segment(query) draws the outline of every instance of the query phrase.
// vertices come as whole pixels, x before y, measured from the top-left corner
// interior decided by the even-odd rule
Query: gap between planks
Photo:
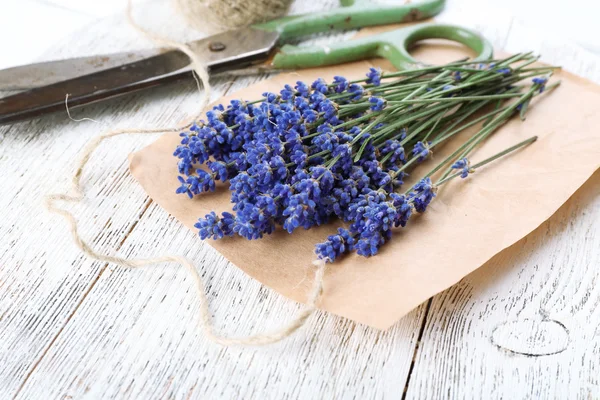
[[[74,310],[70,313],[62,325],[54,336],[49,342],[38,359],[34,362],[32,367],[28,372],[24,380],[23,380],[14,394],[14,399],[18,396],[36,370],[39,365],[59,338],[66,327],[74,317],[97,283],[108,268],[109,263],[104,263],[96,275],[75,306]],[[422,349],[421,342],[423,339],[425,328],[430,313],[432,302],[431,297],[426,303],[425,310],[421,319],[418,334],[413,353],[408,373],[405,380],[404,389],[402,393],[402,400],[406,399],[411,378],[420,349]],[[113,251],[118,252],[146,213],[153,201],[147,196],[145,205],[138,218],[124,235],[122,239]],[[238,78],[234,77],[228,83],[221,96],[227,95]],[[511,18],[509,26],[505,34],[504,45],[508,41],[514,18]]]
[[[432,304],[433,298],[427,299],[425,310],[421,321],[421,325],[419,328],[419,332],[415,344],[413,355],[407,376],[401,400],[405,400],[407,396],[411,378],[412,374],[414,370],[417,358],[418,352],[421,346],[420,346],[424,333],[426,324]]]
[[[15,392],[13,398],[17,398],[19,394],[27,382],[38,366],[74,316],[89,294],[93,289],[108,267],[109,263],[105,263],[100,268],[97,275],[93,279],[89,287],[84,292],[72,311],[68,316],[53,338],[49,341],[47,346],[43,350],[40,356],[34,362],[31,369],[27,373],[25,377]],[[138,218],[132,225],[124,235],[122,239],[114,251],[116,252],[120,251],[126,240],[133,231],[153,202],[151,198],[147,197],[145,200],[146,204],[143,209]],[[88,256],[82,254],[83,258]]]
[[[419,355],[419,351],[423,349],[422,342],[426,326],[432,305],[433,301],[433,296],[426,301],[425,310],[421,321],[421,325],[419,328],[419,332],[415,344],[414,352],[406,379],[405,386],[402,395],[401,400],[406,400],[407,397],[412,375],[414,371],[417,359]],[[506,48],[514,22],[514,17],[511,17],[509,21],[508,27],[505,32],[501,47],[502,49]],[[500,39],[494,38],[496,43],[500,42]]]

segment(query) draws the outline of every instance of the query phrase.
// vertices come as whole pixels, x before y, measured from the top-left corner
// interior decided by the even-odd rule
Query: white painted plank
[[[67,123],[59,116],[0,130],[0,186],[16,196],[0,196],[0,230],[7,235],[9,246],[0,246],[0,380],[0,399],[17,394],[21,398],[58,398],[62,397],[121,398],[169,397],[278,398],[399,398],[404,388],[425,307],[420,307],[384,334],[332,316],[318,313],[298,335],[273,347],[257,349],[238,348],[223,349],[206,342],[196,325],[198,305],[185,272],[173,265],[129,271],[88,261],[71,245],[62,220],[42,213],[39,201],[73,165],[75,156],[87,140],[108,125],[153,126],[179,120],[195,110],[193,85],[182,85],[76,111],[74,117],[90,116],[100,120],[102,125]],[[123,137],[101,147],[86,174],[88,199],[75,213],[92,221],[82,224],[82,234],[103,250],[141,256],[166,252],[190,255],[206,273],[217,325],[227,332],[241,335],[274,326],[298,307],[248,278],[149,201],[127,172],[125,155],[149,140],[137,137]],[[515,357],[491,357],[483,339],[473,343],[453,339],[461,334],[460,326],[486,328],[478,325],[481,312],[472,314],[473,306],[445,308],[448,291],[435,299],[410,384],[410,397],[476,397],[492,387],[492,394],[511,394],[514,385],[526,395],[532,379],[538,379],[535,388],[547,386],[554,377],[539,370],[567,374],[564,368],[545,361],[519,369],[514,378]],[[93,25],[76,41],[59,50],[62,55],[78,55],[151,45],[138,37],[119,16],[110,26]],[[451,15],[442,17],[459,24],[478,21],[477,26],[498,45],[513,50],[520,40],[508,40],[505,33],[514,22],[510,16],[493,23],[462,13],[462,19]],[[579,392],[597,383],[592,372],[598,351],[597,345],[589,351],[578,373],[584,380],[570,379],[565,387]],[[505,287],[518,287],[516,279],[506,285],[501,275],[497,282],[483,272],[485,280],[471,284],[477,296],[469,299],[477,304],[486,299],[485,290],[503,291]],[[531,304],[539,290],[526,284],[526,290],[501,295],[512,303]],[[174,19],[159,28],[175,37],[197,38]],[[570,235],[598,220],[598,212],[586,213]],[[523,268],[517,278],[527,283],[536,280],[536,268]],[[594,272],[590,267],[585,277],[572,274],[570,293]],[[463,348],[483,362],[463,367]],[[575,60],[572,65],[591,76],[598,71]],[[460,384],[461,371],[469,371],[469,390]],[[573,256],[567,243],[558,251],[564,257]],[[575,50],[567,58],[579,60],[588,56]],[[310,2],[305,6],[314,9],[333,5]],[[487,358],[500,364],[495,370],[483,363]],[[578,340],[595,342],[590,332]],[[577,295],[585,301],[586,287],[582,286]],[[528,319],[519,320],[517,327],[529,327]],[[597,233],[586,246],[598,246]],[[562,360],[568,365],[581,359],[573,357]],[[504,335],[514,348],[514,336]],[[597,314],[591,314],[587,321],[597,320]],[[508,319],[494,318],[498,325]],[[592,310],[593,300],[583,308]],[[505,306],[499,299],[495,309]],[[560,268],[552,271],[560,278]],[[103,40],[90,42],[96,36]]]
[[[57,42],[67,37],[75,31],[81,29],[95,19],[90,16],[69,10],[59,8],[33,0],[2,0],[0,16],[0,48],[2,52],[0,59],[0,69],[6,68],[30,62],[35,58],[52,47]]]
[[[600,173],[596,173],[581,190],[546,223],[514,246],[456,285],[434,298],[409,384],[408,398],[527,399],[573,398],[590,399],[600,398],[600,327],[599,323],[600,309],[599,273],[600,257]]]
[[[441,14],[438,20],[475,29],[491,41],[495,48],[511,53],[527,51],[534,51],[542,56],[541,60],[547,63],[561,66],[567,70],[596,82],[600,82],[600,69],[594,67],[599,56],[579,46],[574,45],[572,41],[567,39],[567,33],[575,31],[578,21],[573,19],[565,19],[560,29],[546,30],[539,23],[539,19],[544,17],[533,14],[529,16],[521,12],[515,13],[513,8],[500,7],[487,1],[463,0],[449,3],[445,12]],[[538,0],[522,1],[532,9],[531,2],[540,7],[542,2]],[[593,12],[600,4],[588,8]],[[600,24],[598,27],[600,36]]]
[[[195,110],[196,100],[192,84],[162,89],[118,101],[74,111],[74,118],[93,117],[101,122],[100,126],[88,122],[76,124],[64,121],[64,114],[3,129],[1,185],[18,196],[3,196],[1,226],[10,230],[11,246],[2,250],[0,281],[10,289],[0,293],[0,331],[0,398],[16,396],[21,398],[97,397],[217,396],[236,397],[262,393],[293,398],[300,395],[366,393],[400,395],[404,389],[424,309],[418,309],[385,334],[330,315],[317,314],[300,335],[270,349],[223,349],[204,340],[197,326],[198,304],[185,271],[172,265],[130,272],[85,259],[71,243],[62,219],[43,213],[39,203],[42,195],[65,186],[77,154],[88,139],[109,126],[155,126],[178,120]],[[81,233],[102,251],[142,255],[170,252],[188,254],[205,270],[217,323],[232,334],[248,334],[261,327],[275,327],[299,307],[255,283],[150,202],[127,172],[126,155],[149,140],[133,136],[114,139],[99,149],[85,173],[87,201],[73,208],[83,221]],[[80,54],[92,48],[97,52],[117,50],[111,38],[118,38],[121,48],[140,47],[140,39],[117,17],[112,24],[92,28],[73,46],[58,51],[60,55]],[[198,34],[186,32],[188,38]],[[385,366],[384,379],[379,379]]]
[[[0,230],[3,239],[0,250],[0,399],[15,393],[62,329],[105,266],[86,259],[71,243],[64,223],[43,210],[42,199],[45,194],[65,188],[77,157],[87,140],[109,127],[140,126],[158,126],[180,120],[196,111],[195,83],[190,82],[117,101],[88,107],[77,112],[91,116],[101,121],[100,125],[86,122],[77,124],[69,122],[63,113],[35,121],[0,128],[0,182],[4,195],[0,196]],[[147,197],[127,172],[127,154],[149,142],[149,138],[125,137],[119,139],[119,145],[107,147],[94,156],[86,177],[89,182],[89,201],[75,208],[78,214],[87,215],[90,221],[81,227],[81,233],[102,251],[111,251],[119,246],[135,223],[135,219],[148,205]],[[104,37],[92,28],[86,30],[90,35],[87,42],[79,40],[72,46],[58,47],[55,53],[69,55],[81,48],[96,48],[102,51],[115,50],[115,39],[120,37],[123,44],[140,42],[139,36],[123,24],[115,24],[114,29]],[[229,84],[222,83],[215,88],[215,99]],[[108,200],[123,193],[124,201],[117,203]],[[129,120],[129,116],[141,112],[144,118]],[[94,38],[106,40],[105,44],[94,45]]]
[[[128,1],[120,0],[105,0],[101,1],[89,0],[37,0],[53,5],[58,8],[75,11],[86,15],[98,18],[103,17],[108,17],[121,12],[124,12]],[[162,1],[160,0],[131,0],[136,7],[145,7],[145,3],[149,1]]]
[[[188,274],[181,268],[170,265],[133,271],[110,267],[99,280],[20,392],[19,398],[35,398],[46,395],[55,398],[87,395],[94,398],[182,398],[189,395],[195,398],[298,398],[373,395],[398,397],[403,391],[423,310],[414,311],[388,332],[383,333],[328,314],[320,313],[310,319],[309,324],[289,340],[263,348],[223,348],[206,340],[198,326],[198,303]],[[197,262],[207,280],[215,321],[220,330],[232,335],[244,335],[277,327],[283,320],[294,315],[299,306],[251,280],[155,205],[151,205],[120,251],[127,255],[173,253],[187,255]]]
[[[529,26],[536,31],[536,34],[542,34],[547,37],[556,37],[562,40],[566,39],[600,55],[600,43],[597,39],[600,35],[600,26],[597,22],[597,18],[600,13],[600,3],[596,0],[571,0],[567,2],[558,0],[466,0],[454,1],[448,0],[447,9],[453,9],[459,7],[465,9],[468,16],[476,10],[482,10],[485,15],[484,20],[496,19],[498,14],[509,14],[521,21],[526,21]]]
[[[0,398],[4,398],[3,393],[11,393],[29,373],[67,321],[76,310],[79,303],[103,269],[104,265],[87,260],[72,244],[64,222],[46,213],[42,205],[42,198],[48,192],[65,189],[76,158],[87,140],[106,128],[89,123],[65,124],[63,115],[1,129],[3,134],[0,162],[0,184],[6,194],[0,197],[0,228],[3,238],[0,250],[0,371]],[[98,248],[106,252],[118,248],[148,204],[148,199],[127,171],[127,154],[149,142],[148,138],[123,137],[118,139],[118,145],[107,146],[95,156],[86,175],[89,200],[74,208],[77,214],[85,216],[89,220],[81,225],[81,233]],[[195,94],[191,85],[181,85],[143,96],[144,102],[149,101],[150,105],[140,108],[141,96],[133,96],[127,100],[100,106],[88,107],[87,111],[100,121],[118,126],[129,126],[131,122],[124,119],[125,114],[144,116],[136,124],[149,126],[163,124],[170,118],[179,119],[193,111]]]
[[[585,399],[600,398],[600,331],[598,322],[600,314],[600,290],[597,283],[600,278],[600,176],[598,171],[551,219],[525,238],[450,289],[437,296],[433,300],[408,387],[407,398],[528,399],[571,398]],[[514,24],[506,46],[514,52],[526,48],[541,52],[549,62],[561,63],[571,70],[598,81],[600,69],[600,60],[582,50],[540,38],[519,23]],[[578,160],[564,160],[566,165]]]

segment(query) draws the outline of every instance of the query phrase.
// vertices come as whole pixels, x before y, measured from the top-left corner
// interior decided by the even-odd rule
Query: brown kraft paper
[[[553,80],[562,79],[562,85],[553,92],[539,97],[529,108],[526,121],[515,118],[499,130],[470,157],[474,163],[534,135],[540,136],[535,143],[479,170],[467,179],[456,179],[443,186],[425,214],[413,217],[406,228],[396,230],[391,241],[383,246],[379,254],[371,259],[351,254],[327,266],[319,308],[380,329],[386,329],[425,300],[454,284],[494,256],[531,232],[554,213],[600,166],[600,87],[584,79],[563,71],[555,74]],[[334,223],[306,231],[298,230],[291,235],[281,229],[261,240],[249,241],[240,237],[207,242],[250,276],[287,297],[302,303],[312,283],[313,271],[310,267],[315,258],[314,245],[325,240],[341,223]],[[181,139],[176,133],[162,135],[156,142],[129,157],[131,172],[151,198],[195,233],[194,223],[208,212],[232,210],[227,184],[219,185],[216,192],[203,194],[191,200],[187,196],[174,194],[178,184],[177,160],[171,155]],[[277,92],[286,84],[300,80],[311,82],[319,76],[329,80],[336,74],[352,79],[362,77],[371,65],[377,64],[387,70],[393,69],[385,60],[358,62],[279,75],[241,90],[220,100],[225,105],[232,99],[255,100],[265,91]],[[417,57],[433,63],[444,63],[464,56],[455,46],[436,44],[413,52]],[[413,172],[416,177],[451,152],[456,143],[450,143],[433,154],[433,159]]]

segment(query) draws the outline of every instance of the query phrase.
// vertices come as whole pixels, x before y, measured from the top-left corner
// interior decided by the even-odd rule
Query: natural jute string
[[[201,323],[207,337],[217,343],[224,345],[263,345],[277,342],[289,336],[305,324],[308,318],[315,310],[315,305],[322,292],[322,287],[325,263],[321,261],[315,261],[316,269],[313,286],[308,295],[306,307],[292,320],[275,331],[265,334],[260,334],[239,338],[231,338],[218,335],[214,330],[208,306],[208,301],[202,279],[192,262],[185,257],[172,255],[149,258],[130,259],[102,254],[95,250],[80,236],[76,218],[72,213],[56,205],[57,201],[80,202],[84,198],[81,182],[82,173],[92,154],[105,139],[125,134],[150,134],[180,131],[190,127],[190,123],[176,127],[149,129],[122,129],[109,131],[93,138],[85,147],[72,179],[71,194],[61,193],[48,195],[45,199],[45,204],[49,211],[63,216],[68,222],[73,240],[79,249],[90,258],[98,261],[112,263],[123,267],[134,268],[165,262],[174,262],[185,266],[195,281],[195,285],[201,304],[200,311]],[[186,45],[159,37],[145,30],[135,23],[132,16],[131,0],[129,0],[127,14],[130,23],[139,31],[160,45],[179,49],[191,59],[193,69],[204,86],[200,111],[204,110],[208,104],[211,91],[208,72],[196,55]],[[195,119],[200,118],[199,113]]]
[[[255,23],[267,21],[280,17],[286,13],[293,0],[172,0],[180,15],[184,17],[189,25],[198,30],[206,32],[207,26],[216,30],[234,29],[250,25]]]

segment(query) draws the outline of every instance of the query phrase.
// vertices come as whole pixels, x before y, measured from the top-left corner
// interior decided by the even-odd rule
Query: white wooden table
[[[600,173],[596,173],[547,223],[465,279],[414,310],[385,333],[319,312],[297,335],[281,343],[263,348],[223,348],[204,339],[198,327],[198,304],[186,271],[169,264],[132,271],[89,260],[74,247],[62,218],[45,213],[40,203],[44,194],[66,188],[77,156],[87,140],[109,127],[151,126],[171,124],[195,112],[197,94],[193,83],[185,83],[74,111],[74,118],[89,116],[101,122],[72,123],[61,114],[0,129],[0,398],[46,399],[95,398],[434,398],[600,398]],[[81,234],[102,252],[139,256],[173,253],[191,256],[207,281],[212,310],[220,330],[233,335],[251,334],[258,328],[273,328],[300,307],[248,278],[149,199],[128,173],[127,155],[153,139],[132,136],[118,138],[102,146],[85,172],[87,200],[72,209],[80,219]],[[599,8],[593,1],[556,2],[550,10],[545,1],[507,0],[503,9],[492,8],[492,1],[451,0],[440,19],[477,28],[498,47],[511,52],[527,49],[542,53],[546,60],[600,83],[600,58],[573,44],[574,40],[594,50],[593,38],[600,37]],[[9,54],[1,67],[31,60],[50,45],[54,47],[40,58],[88,54],[149,45],[126,25],[122,15],[93,22],[95,17],[107,13],[112,7],[69,0],[9,0],[0,17],[0,31]],[[197,37],[168,15],[167,5],[154,4],[139,14],[140,21],[167,21],[160,29],[178,38]],[[215,97],[249,84],[254,78],[215,81]],[[295,4],[295,11],[333,6],[334,0]],[[554,20],[563,19],[561,29],[548,30]],[[52,26],[70,27],[52,35]],[[574,5],[587,11],[573,14]],[[73,28],[81,32],[65,39]]]

